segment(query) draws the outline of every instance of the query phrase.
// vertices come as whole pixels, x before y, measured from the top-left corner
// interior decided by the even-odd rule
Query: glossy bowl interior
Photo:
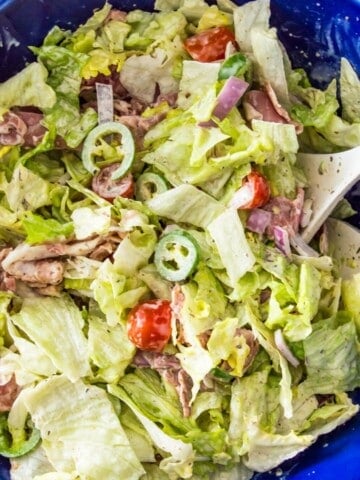
[[[343,0],[339,2],[327,0],[272,0],[272,24],[277,27],[280,38],[286,47],[294,67],[304,67],[317,85],[324,85],[337,74],[341,56],[346,56],[360,75],[360,0]],[[103,5],[104,0],[0,0],[0,82],[19,70],[32,56],[26,46],[40,44],[43,37],[54,24],[66,29],[73,28],[85,20],[95,8]],[[360,414],[328,436],[322,436],[317,443],[295,459],[273,472],[255,475],[254,480],[336,480],[360,480]],[[150,0],[111,0],[112,5],[125,10],[136,8],[151,10],[154,2]],[[348,196],[354,208],[360,211],[360,185],[357,185]],[[0,459],[0,480],[9,480],[8,464],[5,459]],[[360,215],[356,215],[349,220],[360,227]],[[360,403],[360,393],[356,392],[353,397],[356,402]],[[238,0],[239,5],[246,2]]]

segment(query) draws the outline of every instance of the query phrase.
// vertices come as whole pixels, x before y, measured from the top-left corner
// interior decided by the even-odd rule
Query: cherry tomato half
[[[171,320],[172,312],[170,302],[166,300],[155,299],[136,305],[130,312],[128,318],[127,330],[129,339],[140,349],[145,350],[158,351],[162,351],[169,339],[171,334]]]
[[[227,27],[222,26],[209,29],[188,38],[184,42],[184,47],[193,59],[202,62],[210,62],[222,59],[224,59],[226,47],[229,42],[235,42],[235,37],[233,32]]]
[[[236,191],[230,203],[231,206],[238,209],[250,209],[262,207],[269,201],[270,195],[270,188],[267,179],[260,173],[256,171],[252,171],[245,179],[240,189]]]

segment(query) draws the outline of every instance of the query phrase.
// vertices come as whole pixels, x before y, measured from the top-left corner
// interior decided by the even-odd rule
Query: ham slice
[[[243,104],[245,116],[248,121],[254,120],[255,119],[270,122],[294,125],[297,133],[300,134],[303,130],[303,126],[292,120],[288,112],[279,102],[273,89],[268,82],[265,86],[265,90],[251,90],[245,94]]]
[[[62,282],[64,271],[64,263],[58,260],[38,260],[36,261],[25,262],[21,261],[12,263],[8,268],[6,273],[17,279],[27,283],[33,283],[51,285],[57,285]]]
[[[270,237],[274,238],[274,227],[278,226],[284,228],[288,233],[290,237],[291,237],[298,233],[301,219],[304,200],[304,190],[299,188],[297,196],[294,201],[282,196],[273,197],[263,208],[267,211],[271,212],[272,216],[271,221],[266,230],[266,232]]]
[[[37,112],[25,110],[15,109],[13,111],[9,111],[4,115],[3,120],[0,124],[0,145],[22,145],[26,147],[33,147],[39,144],[47,130],[42,124],[43,116],[42,112]]]
[[[22,119],[22,120],[26,125],[27,129],[25,134],[23,138],[24,140],[24,146],[33,147],[39,144],[42,140],[47,130],[42,124],[43,118],[43,114],[38,112],[24,111],[20,110],[15,113]]]
[[[166,113],[162,112],[154,115],[150,117],[146,118],[139,115],[123,115],[116,118],[117,121],[128,127],[131,131],[133,135],[137,149],[143,149],[143,139],[146,133],[154,126],[166,117]]]
[[[15,376],[12,376],[10,380],[6,383],[0,386],[0,412],[6,412],[10,411],[12,406],[18,395],[20,390],[19,386],[16,383]]]
[[[10,111],[4,114],[3,119],[0,124],[0,145],[12,146],[15,145],[20,145],[24,143],[24,137],[27,131],[27,127],[24,121],[17,115]]]

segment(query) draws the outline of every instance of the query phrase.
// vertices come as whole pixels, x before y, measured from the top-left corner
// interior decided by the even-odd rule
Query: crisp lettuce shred
[[[326,232],[311,242],[313,256],[291,242],[304,221],[302,195],[309,181],[297,163],[297,151],[334,152],[360,144],[360,80],[350,62],[342,58],[339,77],[322,90],[313,86],[304,69],[293,69],[270,21],[270,0],[253,0],[240,7],[228,0],[210,6],[203,0],[156,0],[154,12],[120,12],[107,3],[74,32],[54,26],[39,47],[31,47],[37,59],[0,86],[0,259],[0,454],[11,458],[11,480],[179,480],[250,480],[255,473],[272,470],[312,445],[319,438],[355,416],[359,409],[348,394],[360,387],[360,274],[339,279],[337,262],[327,254]],[[99,122],[95,86],[97,82],[113,85],[115,120],[129,126],[136,148],[134,161],[117,186],[134,182],[134,190],[111,196],[112,185],[100,192],[98,180],[85,169],[82,159],[83,141]],[[186,38],[220,26],[232,30],[248,69],[236,79],[246,90],[236,105],[225,102],[223,115],[217,111],[228,82],[219,74],[223,61],[210,62],[192,58],[183,45]],[[171,304],[170,335],[164,349],[139,349],[129,337],[129,312],[143,302],[156,299]],[[190,239],[197,259],[180,282],[171,282],[157,262],[159,240],[169,233]],[[265,177],[270,193],[264,204],[236,209],[232,200],[245,189],[254,170]],[[171,272],[179,258],[189,262],[189,251],[175,242],[164,255],[164,264]],[[95,151],[111,151],[118,139],[115,134],[99,139]],[[343,200],[333,214],[341,219],[354,213],[348,202]],[[123,159],[110,156],[94,156],[99,170]],[[266,101],[271,121],[251,99],[251,94]],[[159,182],[146,184],[147,196],[144,201],[139,186],[145,175]],[[17,143],[10,140],[17,128],[27,131]],[[227,44],[226,55],[230,64],[235,47]],[[18,115],[19,126],[5,126]]]

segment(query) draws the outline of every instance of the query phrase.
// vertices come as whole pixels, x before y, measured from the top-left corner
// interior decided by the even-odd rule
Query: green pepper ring
[[[122,138],[122,148],[124,156],[118,169],[113,172],[111,179],[116,180],[127,174],[131,167],[134,159],[135,149],[134,139],[129,129],[124,125],[118,122],[107,122],[101,124],[96,127],[89,133],[84,142],[82,152],[82,161],[85,168],[90,174],[94,174],[100,169],[95,164],[93,158],[93,151],[98,140],[103,137],[113,134],[120,134]]]
[[[167,280],[175,282],[185,280],[195,269],[199,260],[199,248],[195,240],[188,232],[178,229],[180,230],[174,230],[160,238],[155,250],[154,263],[160,275]],[[169,247],[175,247],[175,252],[171,251]]]
[[[137,178],[136,187],[136,198],[141,201],[146,201],[161,193],[163,193],[168,190],[168,185],[165,179],[160,175],[153,172],[145,172]],[[154,195],[152,192],[148,185],[154,185]]]
[[[239,52],[232,55],[225,60],[222,64],[219,71],[218,78],[219,80],[223,80],[227,79],[231,76],[239,76],[245,73],[249,66],[249,62],[248,58],[244,55]]]
[[[7,458],[14,458],[22,456],[26,454],[32,450],[37,446],[40,441],[40,432],[37,428],[33,428],[29,437],[27,440],[25,440],[19,449],[15,449],[12,447],[5,448],[4,446],[0,446],[0,455]]]

